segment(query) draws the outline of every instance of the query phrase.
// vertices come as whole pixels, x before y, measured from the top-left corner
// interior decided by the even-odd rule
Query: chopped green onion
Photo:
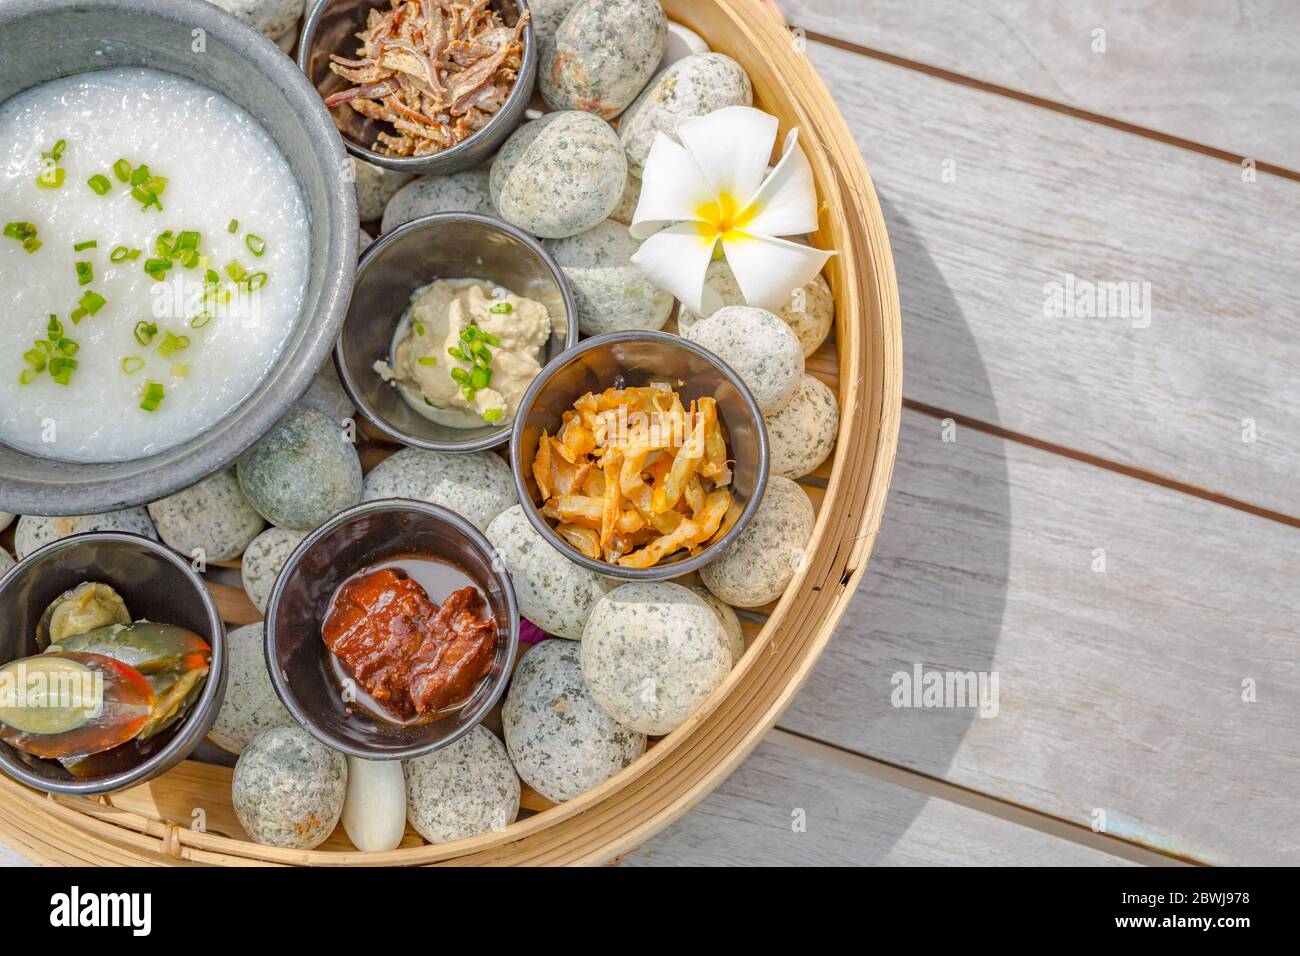
[[[20,372],[19,379],[19,385],[29,385],[34,381],[35,375],[31,369],[24,369]]]
[[[6,224],[3,230],[4,236],[21,241],[30,238],[34,238],[37,234],[37,227],[29,222],[16,221]]]
[[[236,219],[231,219],[227,227],[228,233],[233,234],[237,233],[239,226],[239,221]]]
[[[111,190],[111,183],[109,179],[101,174],[95,174],[86,181],[91,189],[99,195],[105,195]]]
[[[142,204],[143,209],[147,210],[151,206],[156,206],[160,212],[163,208],[156,194],[142,186],[138,186],[133,188],[131,193],[132,197]]]
[[[63,338],[58,341],[57,346],[60,352],[67,357],[71,357],[75,355],[79,349],[79,344],[71,339]]]
[[[415,332],[417,336],[424,336],[425,330],[422,324],[418,322],[415,322],[413,327]]]
[[[155,242],[155,251],[158,256],[164,256],[169,257],[173,255],[175,251],[175,236],[171,230],[166,230],[159,234]]]
[[[183,378],[188,377],[189,371],[188,365],[181,363],[172,364],[171,371],[175,376]]]
[[[476,325],[471,323],[461,332],[460,337],[461,341],[467,343],[471,343],[478,339],[479,335],[479,330]]]
[[[197,250],[190,249],[180,252],[180,261],[185,268],[190,269],[198,265],[200,260],[200,256]]]
[[[92,263],[85,261],[76,261],[74,265],[79,285],[86,285],[93,281],[93,267]]]
[[[457,346],[448,347],[448,354],[459,361],[469,361],[469,359],[461,349]]]
[[[246,244],[254,256],[260,257],[264,254],[266,247],[265,241],[259,236],[250,233],[246,237]]]
[[[47,334],[53,339],[62,337],[63,333],[63,327],[56,314],[51,313],[48,317],[47,328]]]
[[[65,180],[65,170],[59,166],[46,170],[39,174],[36,179],[36,184],[39,188],[52,189],[57,189],[61,187]]]
[[[476,390],[487,388],[490,383],[491,377],[491,373],[489,369],[475,366],[471,371],[469,377],[469,383],[472,388]]]
[[[54,145],[51,150],[50,155],[56,162],[60,160],[66,148],[66,140],[60,138]]]
[[[436,365],[436,358],[432,356],[422,356],[417,359],[418,364],[428,367]]]
[[[268,278],[267,273],[263,272],[259,272],[248,276],[246,283],[247,288],[251,292],[259,289],[266,285]]]
[[[232,280],[237,283],[242,282],[248,275],[247,271],[237,260],[233,260],[225,266],[225,270]]]
[[[121,361],[121,369],[124,373],[129,375],[139,371],[145,366],[145,362],[143,358],[136,356],[125,356]]]
[[[142,400],[139,407],[150,412],[154,411],[159,407],[165,396],[165,390],[163,385],[151,381],[147,381],[144,386],[142,394]]]
[[[31,238],[26,240],[22,243],[24,250],[30,254],[38,250],[43,245],[40,241],[34,238]]]
[[[173,267],[170,258],[162,257],[153,257],[146,261],[144,267],[145,272],[157,281],[164,281],[165,273]]]
[[[78,366],[77,360],[70,358],[55,357],[51,359],[49,365],[50,376],[58,383],[65,386],[69,384],[71,374]]]
[[[138,321],[134,327],[133,334],[137,342],[143,346],[148,346],[157,333],[158,329],[156,324],[143,321]]]
[[[132,186],[142,186],[148,179],[150,175],[148,165],[143,164],[135,168],[130,177],[129,181]]]
[[[83,310],[87,314],[94,316],[106,303],[104,297],[93,291],[87,290],[82,296],[79,303],[79,308]]]
[[[42,371],[46,368],[46,357],[44,353],[38,349],[33,349],[23,353],[23,358],[32,369],[38,373]]]
[[[190,344],[189,338],[183,335],[178,336],[170,332],[166,332],[158,348],[159,353],[164,357],[168,357],[178,351],[188,348]]]
[[[512,312],[512,306],[510,302],[506,301],[502,301],[491,306],[489,311],[496,314],[508,314]]]
[[[205,312],[193,318],[189,326],[196,330],[206,327],[212,320],[215,316]]]
[[[114,263],[118,263],[129,259],[134,260],[140,255],[140,250],[136,249],[129,249],[125,246],[117,246],[110,252],[110,261]]]
[[[498,408],[492,408],[486,410],[483,414],[484,421],[489,422],[495,422],[500,420],[503,416],[503,410]]]
[[[457,368],[452,368],[449,373],[452,380],[458,384],[465,385],[469,385],[469,375],[463,369]]]
[[[97,240],[89,240],[74,244],[74,252],[79,252],[91,248],[97,248]]]
[[[125,183],[130,181],[132,173],[132,168],[129,162],[124,159],[118,159],[113,166],[113,171],[117,179],[121,182]]]
[[[471,386],[463,385],[460,390],[462,395],[466,401],[472,401],[475,396],[475,391]]]
[[[496,347],[501,345],[500,339],[492,333],[484,332],[483,331],[482,336],[485,342],[490,345]]]
[[[197,250],[201,236],[200,232],[194,231],[182,231],[179,236],[174,247],[176,251],[191,250]]]

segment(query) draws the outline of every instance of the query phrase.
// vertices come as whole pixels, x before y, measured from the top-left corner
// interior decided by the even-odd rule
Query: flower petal
[[[654,234],[644,241],[631,260],[656,287],[669,292],[698,314],[700,310],[705,277],[717,240],[716,236],[707,237],[696,223],[679,223]]]
[[[744,233],[741,238],[729,238],[722,243],[726,258],[747,304],[775,311],[785,306],[794,290],[813,280],[834,253],[781,239]]]
[[[642,187],[630,230],[634,238],[643,239],[653,234],[670,222],[696,220],[698,208],[714,200],[707,182],[695,161],[684,147],[659,132],[653,142],[644,167]]]
[[[753,216],[745,223],[744,230],[755,235],[778,236],[802,235],[815,231],[818,226],[818,202],[810,165],[803,151],[798,145],[798,129],[792,129],[786,138],[781,159],[756,192],[748,205],[754,209]]]
[[[677,130],[677,135],[698,165],[710,187],[714,198],[729,194],[739,207],[758,190],[767,170],[778,129],[777,118],[753,107],[731,106],[682,123]]]

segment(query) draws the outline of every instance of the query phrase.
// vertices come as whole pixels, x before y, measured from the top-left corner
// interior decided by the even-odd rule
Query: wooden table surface
[[[1300,5],[1291,0],[1161,2],[984,0],[777,0],[853,129],[887,217],[904,313],[904,410],[898,462],[876,552],[851,606],[810,681],[769,738],[725,785],[626,861],[631,864],[1300,864],[1300,849],[1300,370]],[[981,718],[973,708],[894,708],[891,675],[922,669],[997,674],[998,715]],[[1149,296],[1120,316],[1045,311],[1045,300],[1072,281],[1135,284]]]
[[[1074,0],[778,0],[854,131],[888,218],[904,313],[905,379],[901,444],[883,531],[854,602],[805,689],[768,739],[717,792],[626,860],[625,864],[1300,864],[1300,643],[1300,55],[1300,5],[1291,0]],[[966,707],[894,708],[892,675],[917,669],[997,675],[996,717]],[[1054,284],[1123,283],[1142,293],[1121,316],[1049,312]]]

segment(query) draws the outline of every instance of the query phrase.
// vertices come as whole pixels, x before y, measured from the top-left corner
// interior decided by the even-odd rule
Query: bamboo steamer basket
[[[901,323],[896,281],[883,215],[857,147],[830,96],[772,3],[755,0],[663,0],[669,17],[690,27],[745,68],[753,82],[756,104],[781,119],[781,134],[798,125],[823,206],[816,245],[839,250],[826,269],[836,304],[835,335],[808,362],[808,370],[837,389],[842,421],[833,459],[803,482],[819,512],[807,560],[781,599],[763,615],[744,615],[749,650],[724,683],[688,721],[613,778],[578,798],[555,807],[524,786],[523,808],[531,812],[503,831],[440,845],[425,845],[411,830],[398,850],[368,854],[355,851],[339,829],[324,846],[308,852],[256,845],[244,836],[230,807],[230,768],[190,761],[152,782],[102,799],[52,797],[0,776],[0,840],[39,863],[77,865],[542,865],[607,863],[634,849],[694,806],[725,779],[755,747],[799,691],[839,620],[868,562],[880,522],[896,453],[901,401]],[[224,617],[233,625],[257,619],[256,611],[238,589],[213,583]],[[362,448],[363,463],[370,466],[393,449]]]

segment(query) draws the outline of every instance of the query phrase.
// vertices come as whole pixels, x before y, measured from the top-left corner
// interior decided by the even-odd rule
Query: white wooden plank
[[[809,51],[856,134],[881,199],[888,223],[904,312],[904,397],[1278,512],[1300,515],[1300,374],[1300,228],[1300,184],[1267,174],[1245,184],[1232,164],[823,45],[812,44]],[[1065,284],[1071,274],[1081,282],[1149,283],[1150,325],[1135,307],[1131,318],[1055,318],[1044,315],[1051,282]]]
[[[960,3],[917,2],[913,0],[777,0],[792,25],[1010,89],[1265,162],[1300,170],[1300,58],[1294,53],[1300,41],[1300,5],[1291,0],[1195,0],[1188,2],[1081,0],[1066,3],[1025,0],[966,0]]]
[[[1089,827],[1103,812],[1107,832],[1153,848],[1211,863],[1300,864],[1300,735],[1300,671],[1296,651],[1296,624],[1300,617],[1300,530],[958,425],[946,443],[940,420],[905,409],[902,438],[884,523],[867,573],[835,637],[779,726]],[[893,674],[912,673],[918,664],[927,670],[998,674],[998,715],[982,719],[973,708],[895,708]]]
[[[732,865],[994,865],[1129,865],[1117,857],[892,784],[765,742],[730,778],[696,808],[623,861],[629,866]]]

